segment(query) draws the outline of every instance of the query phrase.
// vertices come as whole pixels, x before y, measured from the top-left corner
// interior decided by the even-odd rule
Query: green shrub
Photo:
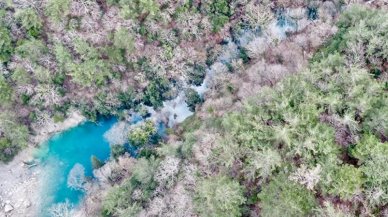
[[[202,125],[203,124],[201,119],[197,116],[196,115],[192,115],[184,120],[184,121],[179,125],[181,129],[182,127],[182,132],[186,133],[190,133],[199,129]]]
[[[125,61],[127,61],[125,57],[126,53],[125,53],[126,51],[122,49],[120,49],[114,46],[108,46],[103,49],[102,48],[103,55],[108,57],[110,62],[113,64],[124,64],[128,63]],[[117,75],[120,75],[118,72]]]
[[[111,145],[110,148],[110,155],[112,159],[119,159],[117,158],[125,154],[126,151],[124,146],[122,145]]]
[[[5,162],[6,162],[12,159],[12,158],[17,152],[17,150],[8,139],[4,138],[0,138],[0,161]]]
[[[264,217],[270,217],[307,216],[311,215],[313,210],[317,205],[315,198],[312,192],[308,191],[307,189],[300,185],[292,182],[284,175],[279,175],[274,178],[267,184],[262,187],[262,191],[258,195],[259,201],[259,205],[261,209],[260,215]]]
[[[238,182],[234,181],[229,178],[225,176],[215,176],[207,179],[201,180],[198,184],[196,190],[195,202],[195,206],[196,210],[200,216],[206,216],[211,217],[215,216],[224,217],[230,216],[231,217],[241,216],[241,206],[245,203],[246,199],[243,195],[244,189]]]
[[[26,94],[21,94],[20,97],[21,100],[23,105],[28,105],[31,98],[31,96]]]
[[[362,186],[364,182],[364,180],[362,172],[359,168],[355,168],[354,166],[350,165],[343,165],[333,171],[332,177],[332,181],[330,185],[329,193],[333,194],[334,195],[338,195],[343,199],[350,199],[354,196],[362,191]]]
[[[46,5],[45,10],[46,15],[52,19],[53,21],[58,22],[62,21],[64,18],[64,17],[68,15],[70,8],[70,6],[71,0],[48,0]]]
[[[379,153],[383,153],[388,150],[388,147],[384,146],[384,144],[380,142],[378,138],[375,136],[371,134],[367,134],[362,137],[362,138],[355,146],[350,148],[350,154],[354,157],[358,159],[360,165],[371,158],[375,155]]]
[[[64,84],[66,78],[65,74],[61,73],[56,73],[53,78],[52,81],[54,84],[60,87]]]
[[[77,84],[83,87],[100,86],[104,84],[105,84],[106,80],[112,76],[112,75],[109,68],[103,60],[97,59],[91,59],[93,60],[88,60],[78,64],[72,64],[71,67],[71,71],[67,74],[72,77],[72,81]]]
[[[203,101],[203,99],[201,97],[194,89],[188,88],[185,92],[186,98],[185,102],[186,102],[190,110],[190,111],[194,112],[197,105],[202,103]]]
[[[213,31],[216,32],[220,31],[225,24],[229,21],[229,17],[224,15],[214,15],[211,20],[212,21]]]
[[[380,153],[376,153],[364,163],[362,165],[360,168],[363,173],[365,177],[364,187],[364,191],[366,194],[370,204],[371,204],[371,207],[380,206],[388,203],[388,144],[387,141],[384,145],[384,151]]]
[[[153,0],[119,0],[120,10],[121,15],[125,18],[138,19],[144,19],[148,18],[151,19],[155,17],[159,14],[160,9],[158,4],[157,1]]]
[[[146,147],[141,148],[139,152],[138,153],[137,157],[142,158],[150,159],[148,158],[152,157],[155,157],[159,155],[159,154],[155,149],[155,147],[148,146]]]
[[[20,67],[19,67],[14,70],[12,75],[11,77],[13,81],[17,84],[21,85],[29,83],[31,81],[31,77],[29,73],[24,69]]]
[[[358,163],[360,165],[360,169],[363,173],[365,177],[365,181],[364,185],[365,191],[373,194],[373,191],[376,195],[376,191],[380,191],[377,197],[373,196],[369,198],[371,205],[380,205],[384,204],[388,202],[388,142],[383,143],[373,135],[367,133],[350,151],[352,155],[359,160]]]
[[[123,49],[129,52],[133,51],[134,47],[134,39],[127,29],[121,28],[117,30],[116,31],[114,34],[114,38],[113,42],[114,46],[120,49]]]
[[[53,115],[54,124],[55,123],[59,123],[64,121],[65,119],[65,117],[63,113],[57,112]]]
[[[31,40],[26,40],[22,41],[20,45],[17,47],[16,48],[16,53],[22,57],[31,60],[32,62],[36,62],[46,54],[47,54],[48,50],[47,46],[43,43],[43,41],[36,39],[29,39]]]
[[[102,215],[106,217],[116,216],[120,216],[121,211],[132,207],[137,204],[132,204],[131,195],[134,189],[130,182],[126,181],[128,182],[123,183],[122,185],[113,187],[108,193],[107,195],[104,199],[102,205]],[[140,207],[136,205],[137,209],[136,210],[140,211]]]
[[[136,103],[136,95],[132,89],[130,89],[124,92],[119,92],[118,96],[117,97],[120,102],[122,110],[123,109],[129,109],[134,108],[134,107]]]
[[[58,65],[58,66],[61,71],[65,71],[69,70],[69,66],[71,65],[72,61],[72,57],[68,49],[61,44],[57,43],[54,47],[54,52]]]
[[[13,93],[13,91],[11,87],[7,81],[2,74],[1,76],[0,74],[0,99],[1,105],[5,105],[9,103],[11,101]]]
[[[387,38],[388,34],[387,28],[381,28],[379,27],[388,25],[388,16],[386,13],[358,5],[353,5],[347,9],[341,17],[337,24],[339,30],[330,42],[319,52],[312,58],[314,62],[334,52],[344,53],[361,65],[371,63],[375,66],[380,67],[388,57],[388,47],[385,42]],[[357,46],[359,50],[355,54],[353,51],[353,47]],[[357,57],[361,52],[366,54],[361,58]],[[363,61],[365,62],[358,62]]]
[[[27,30],[28,35],[35,37],[39,36],[40,33],[43,25],[42,26],[42,21],[40,17],[38,15],[36,11],[32,8],[28,8],[26,9],[22,9],[17,11],[15,15],[21,24],[23,28]]]
[[[92,167],[93,169],[97,169],[101,168],[104,164],[101,160],[96,157],[97,156],[92,155],[91,158]]]
[[[29,131],[27,127],[17,122],[17,118],[14,114],[9,111],[2,111],[0,114],[0,122],[1,134],[0,138],[2,141],[0,153],[1,157],[5,160],[10,160],[18,151],[26,146],[29,138]]]
[[[11,38],[9,30],[3,26],[0,26],[0,63],[3,63],[9,61],[10,57],[12,56],[13,52],[12,38]]]
[[[206,74],[206,68],[205,66],[201,64],[195,63],[189,71],[188,72],[188,76],[187,74],[189,81],[188,79],[189,84],[193,84],[194,85],[199,86],[202,84]]]
[[[74,41],[74,47],[75,51],[79,54],[80,58],[85,61],[89,60],[96,59],[99,57],[99,54],[98,50],[86,41],[82,39],[79,38]]]
[[[142,125],[131,130],[129,134],[129,140],[132,145],[139,146],[143,146],[150,142],[152,135],[153,137],[156,133],[157,132],[154,124],[152,121],[147,121],[142,124]]]
[[[154,174],[159,164],[159,160],[157,160],[153,157],[147,159],[143,158],[139,158],[133,168],[131,177],[127,178],[122,184],[110,190],[107,195],[103,200],[102,211],[103,216],[135,216],[141,209],[141,205],[151,197],[152,193],[156,187],[156,183],[154,180]],[[141,194],[135,197],[134,198],[133,193],[136,189],[141,191]]]
[[[81,104],[79,105],[80,109],[80,110],[83,116],[84,116],[90,121],[95,121],[93,122],[97,121],[97,112],[92,106],[85,104]]]
[[[192,154],[193,145],[194,145],[197,140],[197,137],[192,133],[186,133],[184,137],[184,141],[181,146],[179,150],[179,151],[183,158],[190,158]]]
[[[165,79],[161,78],[157,78],[153,80],[152,80],[148,86],[146,88],[144,92],[143,100],[145,105],[149,106],[153,106],[155,108],[161,107],[163,105],[163,101],[167,98],[164,94],[170,89],[169,84],[169,82]]]
[[[244,165],[244,171],[245,175],[248,179],[253,180],[259,177],[265,180],[266,178],[270,177],[275,170],[281,166],[282,162],[281,156],[278,152],[278,151],[267,148],[261,151],[258,151],[250,153],[245,161],[247,165]]]
[[[213,32],[217,32],[229,21],[229,17],[232,15],[232,11],[230,7],[230,4],[228,0],[213,0],[206,3],[204,4],[205,10],[209,15],[213,28]]]

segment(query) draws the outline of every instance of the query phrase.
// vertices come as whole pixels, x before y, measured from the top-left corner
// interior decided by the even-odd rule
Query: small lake
[[[110,129],[117,121],[115,118],[101,120],[97,123],[87,122],[54,136],[40,147],[36,154],[36,158],[39,160],[44,172],[42,175],[41,210],[41,216],[49,216],[48,210],[52,205],[65,202],[67,200],[72,204],[77,205],[82,200],[83,192],[81,191],[72,189],[67,186],[67,180],[70,170],[77,164],[82,165],[85,169],[85,176],[90,177],[94,176],[91,161],[92,154],[103,161],[109,160],[110,152],[110,147],[103,134]]]

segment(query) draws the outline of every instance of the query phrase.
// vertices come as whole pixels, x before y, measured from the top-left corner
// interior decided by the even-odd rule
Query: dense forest
[[[7,0],[0,5],[0,161],[9,162],[24,147],[34,145],[34,136],[49,123],[62,123],[73,111],[79,111],[89,120],[97,122],[101,118],[113,115],[124,121],[135,112],[147,120],[125,131],[125,142],[136,147],[138,154],[130,156],[128,148],[121,144],[111,144],[111,158],[105,163],[93,156],[94,178],[85,188],[86,196],[80,207],[74,210],[67,203],[51,208],[52,216],[172,216],[339,216],[388,216],[388,5],[382,1],[313,1],[307,0],[287,1],[211,0],[207,1],[193,0],[172,1],[164,0],[50,0],[39,1]],[[185,103],[194,114],[181,123],[167,127],[166,135],[160,136],[157,122],[146,118],[162,109],[165,101],[177,98],[180,94],[184,95]],[[201,85],[211,75],[206,91],[201,91]]]

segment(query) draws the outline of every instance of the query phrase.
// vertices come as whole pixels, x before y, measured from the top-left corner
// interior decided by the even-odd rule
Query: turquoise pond
[[[48,215],[48,208],[55,204],[64,202],[67,200],[72,204],[77,205],[82,198],[84,192],[71,189],[67,186],[67,179],[69,172],[77,163],[82,165],[85,169],[85,175],[88,177],[93,177],[91,161],[91,156],[94,155],[104,161],[108,159],[110,154],[110,147],[108,143],[104,138],[104,133],[110,129],[117,121],[115,118],[101,120],[97,123],[87,122],[54,136],[39,148],[35,156],[39,161],[43,169],[42,180],[41,206],[42,216]]]

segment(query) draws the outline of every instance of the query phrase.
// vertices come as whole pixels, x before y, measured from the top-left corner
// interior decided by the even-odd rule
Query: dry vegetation
[[[112,146],[112,160],[104,164],[95,159],[94,182],[81,185],[88,193],[80,209],[72,211],[67,203],[54,207],[53,213],[64,212],[74,216],[323,216],[387,216],[388,190],[388,125],[388,74],[388,29],[387,4],[383,1],[280,1],[217,0],[207,1],[103,0],[99,1],[79,0],[48,0],[33,3],[18,1],[1,4],[0,17],[0,60],[2,64],[0,80],[0,144],[0,160],[8,160],[26,144],[37,123],[42,127],[47,120],[63,121],[70,109],[80,109],[90,120],[102,115],[117,115],[124,118],[128,112],[144,113],[145,105],[158,110],[165,100],[172,99],[185,89],[187,103],[195,114],[180,125],[168,130],[168,138],[164,140],[157,136],[155,123],[148,121],[127,130],[128,141],[140,148],[136,159],[129,156],[121,145]],[[208,89],[203,95],[196,92],[204,79]]]

